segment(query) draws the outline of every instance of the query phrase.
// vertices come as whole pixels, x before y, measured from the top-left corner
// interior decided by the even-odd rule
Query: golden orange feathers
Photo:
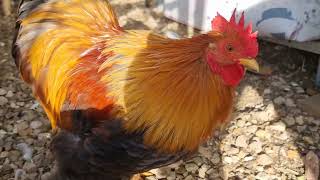
[[[222,80],[211,72],[203,57],[203,50],[208,44],[208,35],[201,35],[190,39],[174,40],[146,31],[125,31],[120,28],[116,18],[108,2],[103,0],[72,0],[68,1],[54,1],[41,5],[28,16],[22,20],[20,33],[17,42],[20,48],[21,57],[19,66],[22,76],[33,88],[33,92],[44,108],[51,122],[52,126],[66,128],[70,126],[70,122],[60,113],[74,109],[94,109],[105,113],[106,117],[112,116],[123,119],[125,128],[130,132],[137,131],[145,132],[144,140],[147,145],[155,147],[160,150],[174,152],[182,149],[193,151],[210,136],[214,128],[225,121],[231,112],[234,88],[223,86]],[[209,35],[217,38],[222,35],[213,33]]]

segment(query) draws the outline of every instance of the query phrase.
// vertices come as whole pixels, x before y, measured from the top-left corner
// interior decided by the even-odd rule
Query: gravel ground
[[[224,130],[215,133],[214,137],[201,147],[198,154],[190,160],[159,169],[152,170],[153,176],[147,177],[148,180],[166,179],[170,180],[179,179],[191,180],[196,179],[259,179],[263,180],[280,179],[296,179],[300,180],[309,179],[309,164],[319,169],[318,158],[320,151],[320,119],[307,114],[299,108],[299,101],[315,94],[319,93],[313,86],[312,78],[315,72],[315,56],[302,52],[284,47],[261,42],[261,50],[259,58],[266,67],[271,67],[273,73],[263,76],[249,73],[238,89],[238,98],[232,122]],[[20,80],[10,54],[10,49],[14,17],[8,17],[0,19],[0,79],[0,179],[6,180],[11,179],[46,179],[54,165],[53,159],[48,147],[51,137],[49,124],[41,108],[33,98],[30,89]],[[128,29],[150,29],[163,34],[171,30],[182,36],[192,35],[192,29],[164,18],[155,12],[145,8],[142,0],[111,0],[113,5],[117,12],[121,25]]]

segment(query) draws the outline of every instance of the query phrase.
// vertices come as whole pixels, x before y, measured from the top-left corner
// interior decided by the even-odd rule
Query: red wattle
[[[240,82],[243,77],[244,77],[245,71],[243,66],[239,64],[233,64],[235,65],[230,65],[221,67],[221,72],[220,74],[223,80],[226,85],[235,86],[237,86]]]
[[[217,63],[214,59],[213,55],[210,53],[208,53],[207,56],[208,61],[207,61],[213,73],[215,73],[220,76],[225,84],[225,85],[232,86],[234,87],[238,85],[245,74],[245,70],[243,66],[237,63],[235,64],[222,66]]]

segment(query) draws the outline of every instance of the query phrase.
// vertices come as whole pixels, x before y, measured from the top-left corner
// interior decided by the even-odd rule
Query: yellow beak
[[[240,64],[242,65],[246,68],[250,70],[252,70],[258,72],[259,72],[259,65],[255,59],[251,59],[244,58],[240,59],[239,60]]]

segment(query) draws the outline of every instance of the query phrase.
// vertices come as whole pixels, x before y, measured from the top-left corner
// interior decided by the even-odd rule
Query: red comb
[[[257,37],[257,32],[252,33],[252,25],[250,22],[246,28],[244,26],[245,22],[244,17],[244,12],[241,13],[241,15],[240,19],[238,23],[236,21],[236,8],[235,8],[229,21],[228,21],[222,16],[218,13],[217,12],[217,16],[212,20],[212,30],[220,31],[221,32],[225,32],[228,27],[232,26],[235,28],[236,28],[240,29],[251,37]]]

